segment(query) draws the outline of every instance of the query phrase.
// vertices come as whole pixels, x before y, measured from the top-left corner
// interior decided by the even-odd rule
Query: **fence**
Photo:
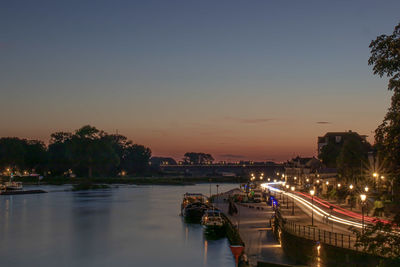
[[[356,236],[352,235],[334,232],[324,230],[316,227],[310,226],[300,225],[293,222],[280,220],[280,224],[283,229],[287,232],[292,234],[298,236],[311,240],[315,241],[319,241],[321,243],[343,248],[350,249],[358,251],[360,247],[355,246],[356,242]]]

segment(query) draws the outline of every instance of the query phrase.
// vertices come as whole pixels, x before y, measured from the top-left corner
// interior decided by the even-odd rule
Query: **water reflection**
[[[78,192],[65,192],[62,187],[43,188],[51,193],[38,195],[0,196],[0,256],[3,266],[85,266],[194,266],[235,266],[226,238],[209,241],[204,235],[201,225],[185,224],[179,214],[182,195],[186,192],[196,192],[209,193],[209,185],[181,187],[166,186],[132,187],[122,186],[111,190]],[[233,186],[224,185],[227,190]]]

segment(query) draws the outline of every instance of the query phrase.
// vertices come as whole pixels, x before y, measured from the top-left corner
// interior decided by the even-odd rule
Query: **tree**
[[[129,144],[128,148],[127,146],[123,159],[122,157],[121,167],[129,173],[142,173],[149,167],[149,163],[151,156],[151,150],[148,148],[142,145],[133,144]]]
[[[337,163],[337,159],[340,153],[340,147],[337,145],[330,143],[328,143],[328,144],[323,147],[322,146],[321,152],[319,155],[319,157],[324,165],[330,168],[335,168]]]
[[[49,143],[48,151],[49,169],[53,175],[60,175],[72,167],[71,145],[72,134],[65,132],[58,132],[51,134],[50,145]]]
[[[26,140],[20,139],[15,137],[13,138],[8,137],[6,138],[0,138],[0,167],[3,169],[9,168],[15,170],[24,168],[26,150],[25,152],[26,144]]]
[[[188,152],[184,154],[184,158],[183,159],[186,165],[187,164],[204,164],[211,163],[215,160],[214,159],[211,155],[211,154],[202,153],[194,152]]]
[[[42,173],[45,171],[47,163],[48,158],[47,149],[45,145],[42,141],[32,140],[30,140],[25,142],[25,157],[24,162],[25,168],[30,169],[28,170],[33,170],[37,173]]]
[[[393,259],[400,260],[400,235],[397,234],[398,225],[390,223],[384,223],[376,219],[372,225],[368,224],[364,227],[364,232],[354,227],[350,227],[350,229],[356,236],[356,241],[355,246],[360,247],[366,252],[388,258]]]
[[[380,35],[370,43],[371,53],[368,63],[373,66],[373,73],[381,77],[385,76],[389,78],[388,90],[393,91],[393,95],[391,101],[391,105],[381,125],[379,125],[375,132],[375,140],[380,162],[384,162],[388,174],[386,176],[393,181],[395,197],[399,198],[400,188],[400,22],[395,28],[393,34],[389,35]]]
[[[99,174],[110,168],[113,165],[119,165],[119,158],[113,149],[111,144],[102,137],[106,134],[102,131],[100,131],[94,127],[87,125],[77,130],[71,139],[71,159],[77,172],[82,175],[86,170],[88,177],[93,177],[93,171],[95,171]]]
[[[347,139],[344,143],[337,158],[337,166],[338,170],[342,177],[344,177],[347,182],[357,182],[357,178],[360,177],[361,170],[362,166],[367,160],[367,154],[370,149],[370,145],[367,143],[363,143],[359,140],[353,137]]]

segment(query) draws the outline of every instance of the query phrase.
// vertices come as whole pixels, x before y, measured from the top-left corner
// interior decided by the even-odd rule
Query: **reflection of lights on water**
[[[262,245],[262,248],[280,248],[281,246],[281,244],[269,244],[265,245]]]
[[[204,242],[204,258],[203,265],[206,266],[207,264],[207,258],[208,246],[208,242],[206,239]]]
[[[320,255],[321,245],[320,243],[316,243],[318,244],[316,247],[317,252],[317,256],[316,261],[317,259],[317,265],[315,266],[320,267],[321,265],[321,259]]]
[[[281,234],[281,230],[279,228],[278,232],[279,242],[280,247],[282,245]]]

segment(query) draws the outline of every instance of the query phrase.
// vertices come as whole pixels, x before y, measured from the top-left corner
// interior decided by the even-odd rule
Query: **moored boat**
[[[196,203],[191,203],[185,206],[185,207],[182,212],[182,214],[188,222],[196,223],[200,223],[202,218],[205,211],[209,209],[209,207],[207,204],[199,202],[194,202]]]
[[[183,198],[181,206],[181,214],[183,215],[184,210],[186,206],[190,204],[199,202],[200,203],[207,203],[207,199],[203,194],[199,193],[185,193],[183,196]]]
[[[204,213],[201,220],[201,224],[208,229],[217,230],[221,229],[224,226],[225,222],[222,216],[221,215],[221,211],[220,211],[216,209],[209,209],[204,212]]]
[[[22,182],[8,181],[10,182],[5,182],[5,184],[1,186],[2,191],[19,191],[23,189]]]

